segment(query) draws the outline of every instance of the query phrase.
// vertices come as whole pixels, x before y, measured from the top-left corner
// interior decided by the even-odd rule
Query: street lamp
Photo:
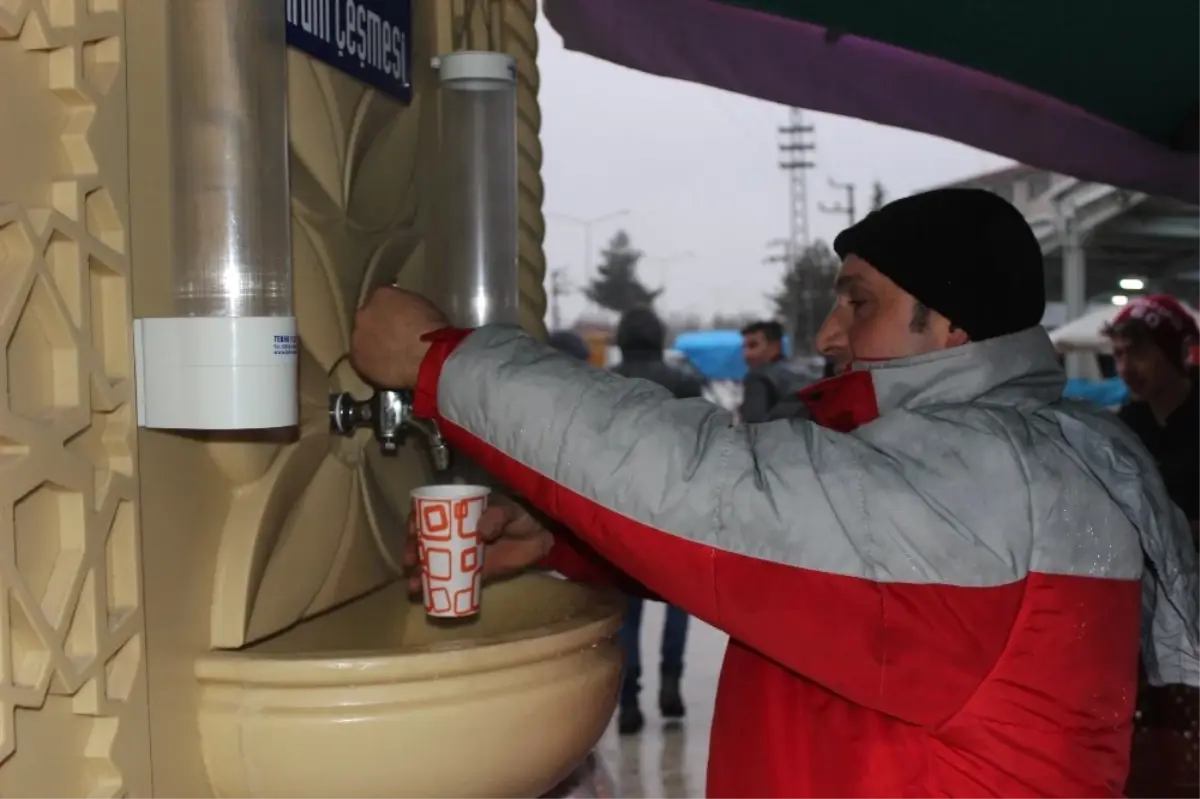
[[[578,217],[551,211],[545,212],[545,216],[556,218],[576,224],[582,227],[584,234],[584,250],[583,277],[586,285],[590,278],[592,251],[592,228],[597,224],[630,215],[629,209],[622,209],[594,217]]]

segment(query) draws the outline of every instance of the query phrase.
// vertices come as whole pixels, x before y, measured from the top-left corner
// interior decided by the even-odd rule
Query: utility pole
[[[802,109],[790,108],[788,124],[778,129],[781,139],[779,146],[780,156],[780,168],[787,173],[789,180],[789,230],[787,239],[773,245],[783,244],[783,254],[767,258],[772,262],[784,262],[786,271],[796,268],[810,242],[807,172],[815,166],[808,156],[816,148],[809,138],[814,132],[814,127],[804,122]],[[802,278],[805,313],[805,330],[791,330],[795,339],[803,335],[806,342],[811,341],[816,332],[813,328],[815,312],[813,294],[808,288],[808,281]],[[796,320],[788,320],[789,326]]]
[[[846,197],[845,202],[834,205],[827,205],[823,203],[818,203],[819,210],[824,213],[835,214],[846,214],[848,221],[848,226],[853,226],[857,220],[855,202],[855,194],[856,188],[853,183],[840,183],[830,177],[829,184],[831,188],[845,192]]]
[[[551,269],[549,285],[549,292],[551,323],[551,331],[562,330],[561,317],[560,298],[570,293],[570,289],[567,282],[566,270],[562,268]]]
[[[814,127],[804,123],[802,109],[792,108],[789,113],[789,124],[779,127],[778,131],[781,137],[779,148],[781,160],[780,166],[789,176],[789,240],[792,257],[797,258],[809,244],[809,226],[807,172],[815,165],[807,158],[816,146],[808,139],[814,133]]]
[[[778,248],[779,252],[769,255],[764,259],[764,263],[779,263],[788,266],[789,259],[792,255],[793,246],[790,240],[783,238],[779,238],[771,240],[767,243],[767,247],[773,249]]]

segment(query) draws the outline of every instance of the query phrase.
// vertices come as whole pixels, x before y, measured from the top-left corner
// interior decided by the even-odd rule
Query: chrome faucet
[[[329,394],[330,432],[350,437],[358,427],[369,427],[373,432],[383,454],[390,456],[396,455],[408,429],[416,430],[424,436],[430,448],[434,467],[438,471],[448,470],[450,463],[450,451],[434,421],[416,417],[413,413],[413,400],[411,392],[402,390],[379,390],[369,399],[358,401],[348,392]]]

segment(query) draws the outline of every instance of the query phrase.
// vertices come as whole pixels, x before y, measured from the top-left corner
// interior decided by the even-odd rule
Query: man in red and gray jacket
[[[1015,208],[985,191],[942,190],[895,201],[839,235],[838,302],[819,333],[818,349],[838,362],[841,374],[803,390],[807,417],[736,427],[727,413],[701,400],[673,400],[662,387],[603,374],[557,353],[511,327],[452,330],[430,302],[393,288],[377,291],[357,317],[352,358],[362,373],[376,384],[416,388],[417,413],[437,420],[449,441],[571,532],[553,536],[519,511],[490,531],[492,572],[544,562],[578,578],[623,575],[730,635],[712,727],[708,790],[712,796],[849,796],[1118,795],[1126,778],[1139,652],[1153,683],[1199,683],[1196,561],[1188,530],[1139,441],[1110,414],[1062,399],[1064,377],[1040,321],[1044,303],[1042,261],[1036,238]]]

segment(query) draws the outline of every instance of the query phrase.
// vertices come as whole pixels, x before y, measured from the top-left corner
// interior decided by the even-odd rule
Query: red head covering
[[[1129,323],[1136,323],[1146,326],[1155,342],[1171,359],[1182,367],[1186,364],[1189,349],[1200,339],[1200,330],[1193,312],[1170,295],[1156,294],[1132,298],[1116,316],[1107,331],[1109,335],[1119,335],[1121,327]]]

